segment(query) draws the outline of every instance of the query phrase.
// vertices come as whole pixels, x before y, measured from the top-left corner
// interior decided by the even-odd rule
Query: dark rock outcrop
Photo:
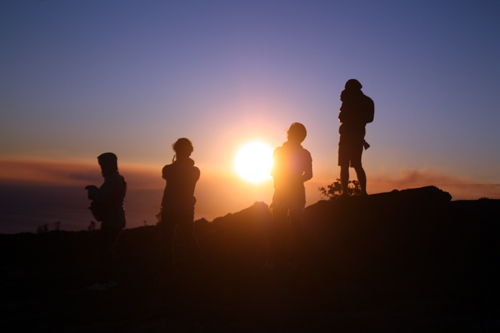
[[[97,232],[50,232],[43,234],[0,235],[2,286],[8,286],[2,297],[2,329],[20,331],[164,331],[168,329],[191,331],[362,331],[494,330],[499,328],[497,300],[500,296],[500,251],[498,240],[500,233],[500,200],[451,201],[451,195],[434,187],[422,188],[318,202],[306,208],[302,233],[301,261],[299,267],[285,266],[271,270],[261,269],[267,257],[268,228],[272,221],[267,205],[259,202],[240,212],[224,216],[213,221],[199,220],[195,222],[195,232],[203,249],[206,271],[191,271],[181,238],[176,243],[177,269],[164,279],[158,279],[158,269],[161,256],[157,229],[153,226],[124,230],[117,247],[117,269],[120,286],[103,294],[86,292],[85,286],[93,281],[92,269],[97,261],[96,246]]]

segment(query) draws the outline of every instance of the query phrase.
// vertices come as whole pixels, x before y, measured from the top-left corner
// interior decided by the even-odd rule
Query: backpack
[[[365,95],[364,101],[363,114],[363,119],[364,123],[369,123],[373,122],[374,118],[374,104],[372,99]]]

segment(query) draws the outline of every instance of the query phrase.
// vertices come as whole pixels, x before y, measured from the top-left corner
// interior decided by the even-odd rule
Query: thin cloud
[[[409,170],[402,170],[398,175],[392,176],[385,173],[369,176],[368,185],[371,193],[375,192],[383,192],[390,191],[394,189],[403,190],[401,189],[415,188],[433,185],[443,190],[448,192],[452,195],[454,200],[463,199],[469,199],[473,200],[483,197],[494,199],[500,198],[500,184],[488,182],[479,182],[475,180],[466,179],[450,175],[446,175],[433,170]]]
[[[53,161],[31,160],[0,159],[0,183],[13,185],[18,184],[40,186],[38,185],[63,186],[83,186],[93,183],[97,185],[103,182],[99,166],[95,163],[57,162]],[[137,189],[154,188],[160,188],[163,184],[161,177],[161,169],[147,166],[120,165],[120,171],[125,177],[128,183]]]
[[[77,173],[69,174],[69,177],[76,180],[82,180],[94,182],[99,182],[101,179],[101,177],[100,177],[93,172],[89,172],[85,173]]]

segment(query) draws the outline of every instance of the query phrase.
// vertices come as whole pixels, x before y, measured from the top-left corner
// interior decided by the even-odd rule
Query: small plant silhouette
[[[37,230],[37,234],[47,233],[48,231],[48,225],[46,224],[43,225],[38,227]]]
[[[94,221],[90,221],[90,223],[87,229],[90,232],[95,231],[96,227],[96,223]]]
[[[340,179],[336,179],[333,183],[324,187],[319,187],[318,191],[320,191],[322,195],[331,200],[339,197],[342,193],[342,188],[341,184]],[[361,191],[359,183],[357,180],[348,180],[348,196],[354,196],[361,195]]]

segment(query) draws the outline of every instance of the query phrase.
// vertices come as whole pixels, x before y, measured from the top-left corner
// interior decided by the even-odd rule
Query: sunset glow
[[[340,96],[348,79],[358,79],[364,92],[375,104],[375,120],[367,125],[365,138],[372,148],[361,153],[369,195],[432,185],[450,193],[454,200],[500,199],[499,113],[500,45],[498,41],[500,1],[423,2],[325,1],[300,2],[274,1],[198,1],[195,7],[191,1],[4,1],[0,7],[2,52],[0,88],[0,233],[34,232],[39,225],[61,221],[63,230],[81,230],[87,228],[91,215],[85,186],[104,183],[96,157],[107,151],[118,155],[119,173],[126,178],[128,191],[124,202],[128,228],[156,224],[166,183],[161,170],[174,159],[173,143],[180,138],[188,138],[195,148],[190,157],[201,173],[195,188],[195,218],[211,220],[247,208],[257,201],[271,205],[275,185],[269,173],[273,148],[284,145],[290,125],[298,121],[307,128],[307,136],[301,144],[312,156],[313,178],[305,183],[306,207],[326,198],[317,190],[340,179],[338,161]],[[349,179],[356,180],[357,172],[350,168]]]
[[[255,141],[246,144],[239,150],[235,158],[235,168],[238,174],[245,179],[255,183],[270,178],[270,172],[272,164],[272,150],[266,143]]]

